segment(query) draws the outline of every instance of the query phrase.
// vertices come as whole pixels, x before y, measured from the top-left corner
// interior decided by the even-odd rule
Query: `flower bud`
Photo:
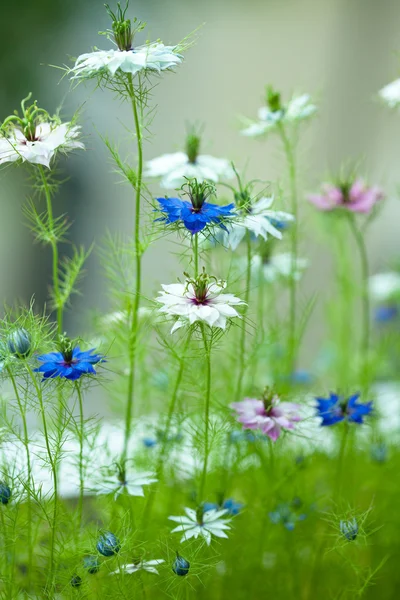
[[[190,567],[190,563],[186,559],[181,556],[180,556],[177,551],[177,556],[172,566],[172,569],[175,574],[179,576],[186,576],[189,572]]]
[[[354,518],[347,521],[340,520],[340,531],[345,538],[350,541],[354,541],[356,538],[358,534],[358,526],[357,522],[355,518]]]
[[[76,588],[80,587],[82,583],[82,578],[78,575],[74,575],[70,581],[70,585],[75,588]]]
[[[99,571],[100,567],[100,563],[98,557],[96,556],[91,555],[84,558],[83,563],[85,570],[90,574],[95,574]]]
[[[119,539],[112,533],[107,531],[101,534],[96,545],[98,552],[104,556],[108,557],[112,556],[120,551],[121,545]]]
[[[28,357],[31,351],[31,337],[27,330],[23,328],[19,328],[10,334],[7,341],[8,348],[10,352],[18,358],[24,358]]]
[[[7,505],[11,497],[11,491],[10,487],[3,482],[0,482],[0,500],[1,504],[6,505]]]

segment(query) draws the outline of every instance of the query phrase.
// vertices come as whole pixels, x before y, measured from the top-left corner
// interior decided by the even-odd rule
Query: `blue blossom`
[[[379,323],[384,323],[392,321],[399,317],[399,311],[398,306],[394,305],[382,305],[376,307],[374,313],[374,320]]]
[[[12,494],[11,491],[10,487],[3,482],[0,482],[0,503],[6,506],[9,502]]]
[[[121,545],[119,539],[112,533],[108,531],[102,533],[99,538],[96,546],[99,553],[104,556],[108,557],[112,556],[120,551]]]
[[[142,439],[142,443],[143,443],[145,447],[150,448],[156,446],[158,442],[157,441],[155,438],[146,437]]]
[[[281,524],[289,531],[294,530],[296,523],[305,519],[307,515],[304,513],[299,513],[294,510],[300,507],[301,501],[299,506],[299,500],[295,499],[292,503],[286,502],[278,504],[275,510],[269,513],[269,518],[273,524]]]
[[[172,566],[172,569],[175,574],[179,576],[186,576],[189,572],[190,567],[190,563],[186,559],[181,556],[180,556],[177,551],[177,556]]]
[[[44,363],[34,370],[43,374],[43,379],[54,378],[58,377],[73,380],[79,379],[82,375],[89,374],[97,374],[93,365],[104,361],[103,355],[94,353],[95,348],[82,352],[78,346],[69,351],[59,352],[52,352],[38,356],[38,360]]]
[[[98,557],[93,555],[89,556],[85,556],[83,561],[83,565],[86,571],[90,574],[95,574],[99,571],[100,567],[100,563]]]
[[[347,521],[341,520],[340,523],[340,531],[345,538],[349,541],[353,541],[356,539],[359,530],[357,522],[355,518],[353,518]]]
[[[359,394],[356,394],[346,399],[336,394],[331,393],[329,398],[316,398],[318,415],[322,418],[321,426],[330,426],[342,421],[346,420],[350,422],[363,423],[364,417],[372,412],[372,402],[363,403],[358,402]]]
[[[7,343],[9,351],[18,358],[26,358],[30,354],[31,350],[31,337],[28,331],[23,328],[19,328],[11,333],[8,338]]]
[[[157,198],[162,216],[155,221],[161,221],[168,225],[174,223],[179,224],[181,221],[187,230],[188,229],[192,235],[201,231],[209,225],[216,225],[227,231],[228,231],[223,222],[223,219],[235,216],[234,207],[234,203],[225,206],[221,206],[208,202],[207,199],[214,194],[215,188],[210,183],[204,182],[198,183],[196,179],[190,180],[182,189],[187,188],[186,194],[189,198],[189,201],[178,198]]]
[[[222,504],[207,502],[203,503],[203,513],[211,510],[226,510],[228,514],[234,516],[238,515],[243,507],[243,503],[237,502],[231,498],[222,502]]]

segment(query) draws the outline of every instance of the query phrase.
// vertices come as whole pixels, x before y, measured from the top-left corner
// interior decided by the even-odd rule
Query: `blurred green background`
[[[247,167],[247,176],[276,181],[284,172],[284,161],[276,138],[261,143],[239,136],[239,114],[254,118],[263,98],[264,86],[269,82],[282,91],[284,99],[294,92],[309,92],[320,106],[318,117],[303,128],[299,156],[302,167],[301,182],[303,193],[314,190],[328,173],[337,171],[344,161],[359,160],[360,170],[370,182],[381,185],[389,195],[380,217],[367,234],[372,271],[387,268],[398,255],[398,220],[400,213],[397,190],[399,180],[400,118],[378,103],[376,92],[398,75],[400,38],[400,6],[396,0],[201,0],[149,0],[132,2],[128,14],[149,22],[144,37],[174,44],[202,24],[196,44],[187,52],[184,66],[160,79],[152,100],[158,109],[153,124],[153,139],[145,146],[146,159],[181,149],[189,123],[205,123],[203,151],[234,160],[239,168]],[[72,64],[72,58],[97,46],[105,50],[111,44],[96,33],[111,25],[101,0],[68,1],[64,0],[21,1],[2,2],[0,48],[2,83],[0,90],[0,119],[11,113],[29,91],[51,113],[62,103],[62,116],[67,119],[80,107],[87,153],[77,152],[62,163],[69,180],[57,198],[56,212],[67,212],[73,222],[72,235],[75,243],[89,245],[95,240],[101,242],[105,230],[129,232],[133,221],[133,196],[129,187],[115,186],[116,178],[99,133],[118,141],[122,154],[135,156],[134,142],[129,139],[122,123],[132,124],[129,108],[113,98],[112,94],[82,85],[73,91],[61,72],[48,65]],[[33,294],[40,305],[46,300],[50,278],[50,251],[33,245],[20,210],[29,187],[21,169],[7,169],[0,171],[0,196],[2,216],[0,223],[0,281],[3,300],[10,303],[17,297],[27,302]],[[332,274],[328,249],[315,234],[312,212],[305,201],[302,210],[302,254],[311,258],[312,265],[302,284],[304,295],[323,290]],[[108,306],[98,256],[92,254],[80,297],[75,299],[67,324],[74,334],[85,322],[89,309]],[[160,241],[146,254],[146,294],[157,288],[156,281],[172,282],[178,273],[176,259],[165,252],[167,241]],[[323,333],[321,327],[322,305],[317,311],[305,344],[311,354],[319,346]]]

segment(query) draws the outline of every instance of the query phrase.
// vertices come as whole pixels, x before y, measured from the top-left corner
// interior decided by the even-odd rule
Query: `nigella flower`
[[[301,421],[301,417],[298,412],[300,407],[296,404],[288,402],[284,402],[280,403],[279,397],[268,389],[266,389],[262,400],[250,398],[246,398],[240,402],[235,402],[230,405],[233,410],[237,413],[237,421],[243,424],[244,429],[259,430],[270,438],[274,442],[278,439],[283,429],[291,430],[295,428],[295,423]]]
[[[204,323],[211,327],[225,329],[229,319],[240,316],[234,307],[245,303],[234,295],[221,293],[226,284],[209,276],[204,272],[196,279],[186,279],[185,283],[180,283],[168,285],[162,285],[163,290],[155,300],[163,305],[159,312],[178,318],[172,328],[171,333],[186,325],[192,325],[197,322]]]
[[[387,445],[383,442],[379,442],[381,443],[373,443],[371,446],[370,451],[370,455],[372,460],[378,463],[383,463],[387,460],[388,454],[388,449]]]
[[[237,516],[243,508],[243,503],[237,502],[231,498],[226,500],[225,500],[220,504],[216,503],[208,502],[203,503],[203,508],[204,512],[208,512],[210,510],[226,510],[229,515],[233,516]]]
[[[96,547],[98,552],[104,556],[109,557],[114,555],[118,553],[121,549],[121,545],[119,540],[112,532],[106,531],[100,535]]]
[[[83,562],[84,569],[90,574],[96,574],[100,569],[100,564],[99,560],[97,556],[91,555],[92,556],[88,556],[84,557]]]
[[[7,343],[8,348],[11,353],[18,358],[24,358],[28,357],[31,351],[32,346],[31,337],[28,331],[24,328],[19,328],[15,330],[8,336]]]
[[[158,575],[160,575],[156,567],[161,564],[165,562],[163,559],[156,559],[147,561],[138,559],[137,561],[128,564],[122,565],[116,570],[110,573],[110,575],[125,574],[132,574],[137,572],[141,570]]]
[[[345,420],[361,424],[364,422],[364,417],[372,412],[372,402],[362,403],[358,401],[360,395],[356,394],[346,399],[337,394],[331,393],[328,399],[316,397],[318,416],[322,417],[321,426],[330,426]]]
[[[388,107],[393,108],[397,108],[400,104],[400,79],[398,79],[383,87],[379,92],[379,96]]]
[[[390,322],[398,318],[399,314],[399,307],[393,304],[391,305],[382,305],[375,308],[374,313],[374,320],[379,323],[385,323]]]
[[[174,197],[168,198],[158,198],[156,199],[160,206],[159,211],[163,214],[155,221],[161,221],[168,225],[175,223],[178,225],[182,224],[191,234],[195,234],[203,230],[208,226],[218,226],[227,231],[224,220],[235,216],[233,203],[225,206],[219,206],[213,203],[207,201],[209,197],[215,194],[215,187],[204,181],[200,183],[195,178],[187,182],[182,188],[185,194],[189,197],[189,201]]]
[[[21,102],[22,112],[22,118],[16,114],[9,117],[2,123],[0,130],[0,164],[18,161],[27,162],[38,165],[43,165],[50,169],[50,162],[57,151],[66,152],[78,148],[84,149],[84,145],[76,139],[80,136],[80,127],[69,123],[62,123],[57,117],[51,118],[46,111],[37,107],[36,102],[26,108],[25,103],[30,99],[31,94]]]
[[[220,538],[227,538],[225,531],[230,529],[229,520],[223,517],[227,514],[227,510],[211,510],[204,513],[203,507],[199,507],[196,511],[189,508],[184,508],[186,516],[173,516],[167,517],[171,520],[179,523],[179,525],[173,529],[171,533],[178,532],[184,532],[181,542],[194,538],[203,537],[209,546],[213,535]]]
[[[134,76],[140,73],[145,75],[152,71],[159,72],[173,68],[182,62],[183,56],[177,52],[177,46],[165,46],[162,42],[148,43],[141,46],[133,47],[134,34],[144,29],[145,25],[135,18],[132,22],[125,18],[127,6],[123,11],[118,3],[117,15],[113,13],[107,5],[106,6],[108,12],[113,21],[111,34],[117,47],[106,51],[98,50],[81,55],[77,59],[74,66],[69,72],[73,79],[86,79],[101,76],[113,77],[117,74],[129,74]]]
[[[203,155],[199,154],[200,144],[200,137],[192,131],[187,137],[186,146],[186,152],[179,152],[171,154],[166,154],[147,162],[147,169],[144,174],[145,177],[161,177],[160,187],[167,189],[175,189],[181,187],[185,182],[185,180],[195,178],[198,182],[209,181],[216,183],[223,179],[231,179],[234,175],[230,161],[208,155]]]
[[[275,510],[269,513],[269,518],[273,524],[282,524],[287,530],[292,531],[295,527],[296,523],[305,519],[307,515],[304,513],[299,513],[295,510],[298,508],[298,504],[294,500],[290,503],[286,503],[288,502],[278,504]]]
[[[293,221],[294,217],[290,214],[282,211],[271,210],[274,199],[272,195],[271,197],[262,197],[255,201],[249,199],[243,203],[238,204],[236,210],[237,218],[230,224],[229,233],[223,236],[222,243],[234,250],[239,246],[240,242],[244,239],[246,232],[250,232],[255,238],[259,237],[265,240],[270,236],[278,239],[282,239],[282,230],[281,223]]]
[[[337,185],[329,183],[322,184],[322,193],[310,195],[307,199],[322,211],[330,211],[340,208],[347,210],[354,213],[370,213],[376,203],[384,198],[383,192],[379,188],[366,185],[361,179],[355,179],[357,180],[340,182]]]
[[[340,521],[340,531],[345,538],[349,541],[354,541],[357,536],[359,531],[358,524],[356,518],[353,518],[347,521],[343,520]]]
[[[95,353],[95,349],[91,349],[86,351],[80,350],[79,346],[74,347],[69,339],[63,336],[60,341],[60,352],[51,352],[37,357],[43,364],[34,370],[43,374],[43,379],[54,378],[65,378],[73,381],[79,379],[82,375],[91,374],[97,374],[93,365],[105,361],[103,355]]]
[[[172,569],[175,574],[179,576],[185,576],[189,573],[190,567],[190,563],[177,552],[176,553],[176,558],[172,566]]]
[[[125,492],[131,496],[144,496],[143,486],[157,482],[157,478],[154,477],[154,473],[150,472],[134,473],[127,474],[125,468],[117,464],[117,470],[115,477],[104,480],[97,490],[97,494],[114,494],[114,499],[116,500],[120,494]]]
[[[266,105],[258,110],[258,121],[250,121],[249,125],[240,133],[249,137],[260,137],[277,130],[280,126],[294,124],[311,116],[316,112],[316,106],[312,104],[310,96],[306,94],[297,97],[293,97],[287,104],[282,104],[280,93],[276,92],[271,86],[267,86]]]
[[[291,253],[279,253],[277,254],[273,254],[268,257],[263,257],[259,255],[255,255],[252,259],[252,265],[257,273],[261,269],[262,275],[264,280],[270,283],[280,280],[289,280],[292,278],[299,281],[308,265],[308,260],[297,256],[293,262]]]
[[[12,493],[10,488],[6,483],[2,482],[0,482],[0,503],[4,505],[8,504],[11,498]]]

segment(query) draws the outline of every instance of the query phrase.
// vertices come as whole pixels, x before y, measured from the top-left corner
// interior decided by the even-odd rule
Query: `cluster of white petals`
[[[127,574],[132,574],[142,570],[155,574],[160,575],[156,567],[161,564],[165,562],[163,559],[155,559],[147,561],[143,560],[139,562],[121,565],[118,569],[110,573],[110,575]]]
[[[171,333],[185,325],[191,325],[197,322],[202,322],[210,326],[225,329],[228,319],[240,316],[233,305],[246,304],[233,294],[227,294],[221,293],[224,288],[225,284],[221,282],[219,283],[214,282],[209,284],[205,297],[200,302],[196,297],[196,292],[192,282],[186,280],[186,283],[179,283],[167,285],[162,285],[163,290],[155,300],[164,306],[159,311],[170,316],[178,317],[171,330]]]
[[[227,514],[228,510],[218,510],[214,509],[209,511],[204,512],[200,522],[195,510],[188,508],[184,508],[186,516],[173,516],[167,517],[171,520],[179,523],[179,525],[173,529],[171,533],[178,532],[183,532],[183,536],[181,542],[194,538],[203,537],[209,546],[213,535],[220,538],[227,538],[225,531],[230,529],[229,523],[229,519],[222,518]]]
[[[383,87],[379,92],[379,97],[391,108],[395,108],[400,106],[400,78]]]
[[[161,42],[147,44],[128,50],[113,49],[106,51],[98,50],[80,55],[77,59],[74,66],[70,71],[72,79],[89,78],[95,76],[104,72],[113,76],[119,71],[133,75],[146,70],[150,70],[160,72],[174,67],[181,63],[183,59],[182,55],[176,52],[176,46],[166,46]]]
[[[143,486],[157,482],[157,478],[154,477],[154,473],[150,472],[145,472],[141,473],[132,473],[123,481],[117,477],[112,478],[102,481],[96,490],[97,494],[113,494],[115,499],[121,494],[126,491],[130,496],[144,496]]]
[[[145,174],[146,177],[161,177],[160,186],[165,189],[175,189],[180,187],[185,183],[187,179],[196,178],[198,182],[209,181],[216,183],[221,180],[226,179],[233,179],[234,173],[230,161],[226,159],[216,158],[209,155],[201,155],[197,156],[195,162],[191,162],[187,154],[183,152],[177,152],[160,156],[147,162]]]
[[[241,134],[250,137],[258,137],[275,130],[280,123],[285,124],[291,124],[308,118],[314,114],[316,110],[316,106],[312,104],[310,96],[307,93],[291,100],[280,110],[272,111],[266,106],[260,108],[258,112],[258,120],[249,124],[249,126],[242,130]]]
[[[274,199],[273,197],[262,197],[251,205],[251,207],[243,210],[240,215],[229,227],[229,233],[225,232],[221,233],[221,241],[225,246],[235,250],[243,239],[248,231],[256,237],[261,236],[265,241],[270,235],[278,239],[282,239],[282,233],[275,224],[279,222],[285,223],[294,220],[293,215],[282,211],[275,211],[270,209]]]
[[[45,122],[37,124],[35,132],[34,140],[27,139],[23,132],[17,127],[10,129],[5,137],[0,137],[0,164],[8,162],[14,162],[20,159],[33,164],[39,164],[50,168],[50,162],[55,153],[59,150],[65,152],[78,148],[84,149],[84,145],[77,139],[80,133],[80,127],[71,125],[70,123],[56,124]]]

